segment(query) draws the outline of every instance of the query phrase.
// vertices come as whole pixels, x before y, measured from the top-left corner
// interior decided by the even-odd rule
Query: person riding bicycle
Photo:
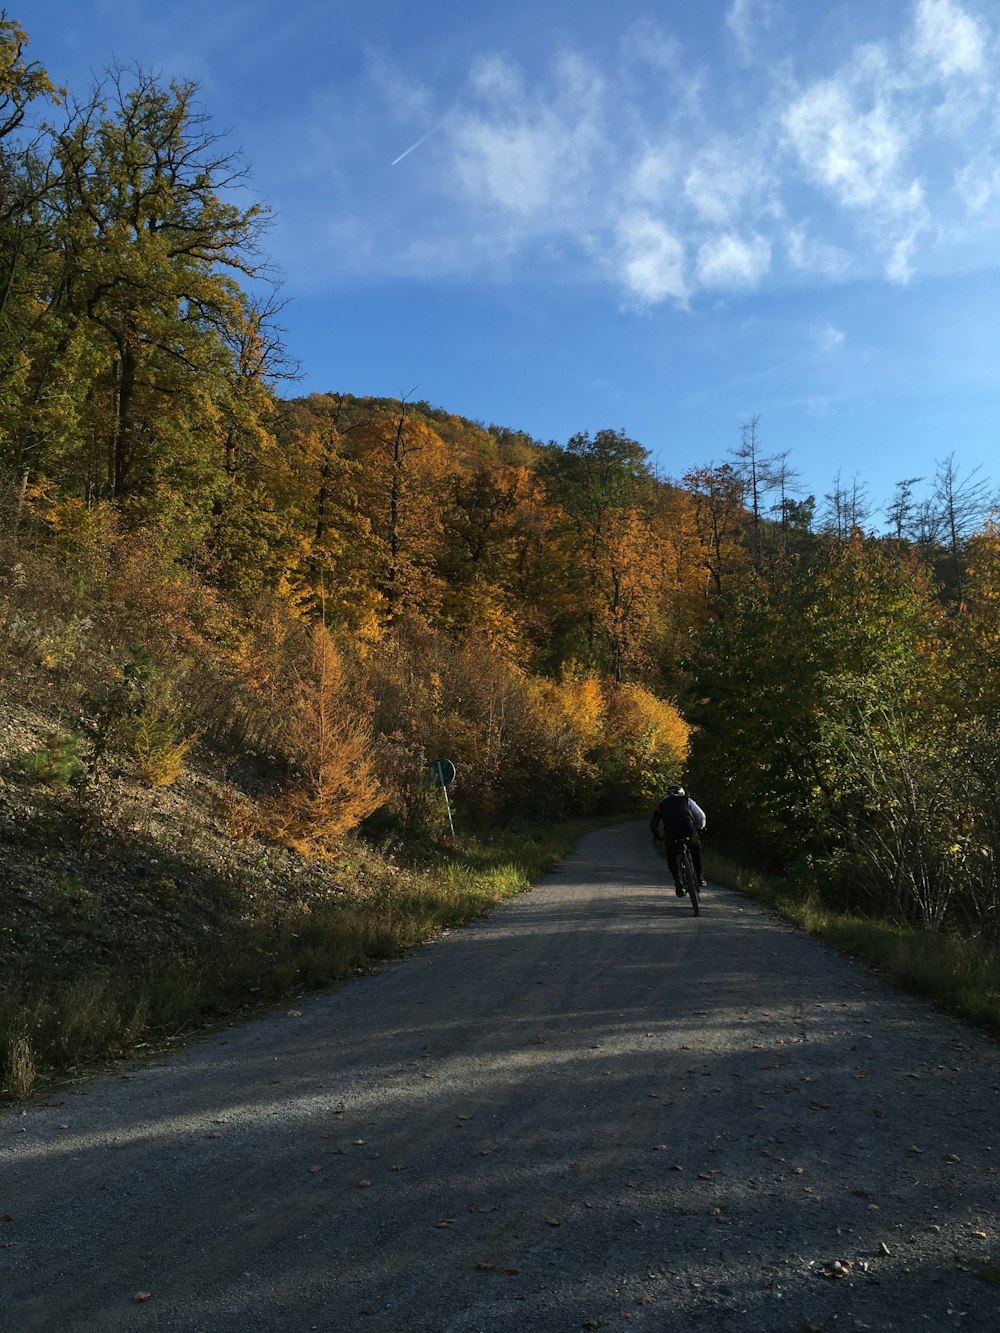
[[[706,827],[706,815],[679,783],[668,787],[664,798],[654,809],[650,823],[650,828],[654,840],[665,839],[668,866],[673,879],[677,896],[683,896],[685,891],[680,884],[678,869],[678,854],[680,846],[686,841],[690,849],[696,877],[703,887],[706,883],[703,873],[699,832]]]

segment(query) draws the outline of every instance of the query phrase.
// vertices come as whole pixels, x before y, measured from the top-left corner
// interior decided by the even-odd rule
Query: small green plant
[[[146,896],[162,905],[167,905],[172,902],[176,894],[176,882],[168,877],[163,877],[147,885]]]
[[[59,915],[67,915],[76,914],[89,917],[96,913],[98,905],[98,897],[77,875],[67,875],[55,885],[51,885],[46,895],[51,908]]]
[[[53,732],[39,749],[23,756],[20,761],[21,770],[34,780],[47,785],[80,788],[88,778],[88,767],[83,751],[87,743],[83,735]]]
[[[189,710],[178,699],[174,682],[155,671],[151,653],[133,642],[129,649],[129,659],[122,664],[120,678],[102,694],[89,700],[95,716],[94,762],[100,763],[111,749],[124,750],[132,762],[141,782],[149,786],[169,786],[178,778],[193,740],[188,733]]]

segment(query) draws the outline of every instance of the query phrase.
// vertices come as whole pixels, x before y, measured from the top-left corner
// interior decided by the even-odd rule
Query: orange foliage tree
[[[339,838],[380,805],[381,797],[375,780],[368,731],[358,711],[356,696],[349,691],[343,660],[326,629],[318,625],[311,630],[308,664],[299,674],[295,702],[282,740],[294,773],[284,792],[270,804],[271,836],[306,856],[335,854]]]

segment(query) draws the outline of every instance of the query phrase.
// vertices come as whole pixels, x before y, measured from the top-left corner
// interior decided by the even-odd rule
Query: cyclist
[[[702,886],[706,884],[703,873],[699,833],[706,826],[706,815],[679,783],[668,787],[664,798],[654,809],[650,823],[650,828],[654,840],[665,839],[668,866],[673,879],[677,896],[683,896],[685,891],[680,885],[678,870],[678,853],[680,844],[687,840],[690,849],[696,877]]]

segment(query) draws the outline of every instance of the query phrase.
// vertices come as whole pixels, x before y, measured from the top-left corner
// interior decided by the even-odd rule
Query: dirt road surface
[[[195,1044],[172,1057],[0,1114],[0,1329],[31,1330],[383,1333],[553,1333],[588,1328],[764,1333],[853,1330],[999,1330],[1000,1049],[986,1038],[927,1009],[747,900],[710,889],[699,920],[672,892],[643,825],[630,824],[588,835],[569,859],[530,894],[370,975]]]

